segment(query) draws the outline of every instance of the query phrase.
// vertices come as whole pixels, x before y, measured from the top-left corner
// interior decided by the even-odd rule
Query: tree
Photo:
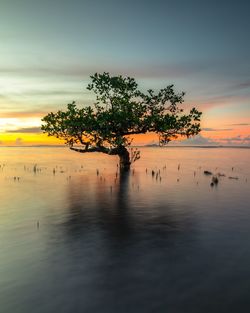
[[[111,76],[105,72],[102,74],[94,74],[91,78],[92,82],[88,85],[87,89],[93,91],[96,95],[96,103],[92,106],[77,108],[75,102],[68,104],[66,111],[51,112],[42,119],[44,123],[41,128],[45,132],[50,136],[54,136],[65,141],[65,142],[71,149],[82,153],[95,152],[100,152],[111,155],[118,155],[120,159],[120,170],[129,170],[132,162],[140,158],[139,150],[133,150],[132,152],[128,149],[131,145],[133,139],[133,135],[151,132],[157,133],[159,137],[159,143],[161,146],[180,136],[190,137],[200,133],[200,122],[201,112],[194,108],[190,110],[189,114],[184,114],[182,109],[177,106],[183,102],[184,92],[179,93],[175,93],[172,84],[156,93],[151,89],[144,93],[140,91],[134,78],[118,76]]]

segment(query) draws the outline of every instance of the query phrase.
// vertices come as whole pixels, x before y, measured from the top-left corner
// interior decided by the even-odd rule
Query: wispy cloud
[[[239,90],[246,89],[250,88],[250,81],[246,81],[244,82],[240,82],[242,83],[232,85],[230,86],[230,90]]]
[[[193,146],[191,145],[210,146],[226,145],[231,146],[229,145],[236,146],[249,146],[250,144],[250,135],[245,136],[239,135],[231,137],[221,138],[211,138],[203,136],[199,134],[199,135],[196,136],[188,139],[170,142],[170,145],[182,145]]]
[[[184,77],[206,70],[209,66],[208,64],[191,62],[187,63],[170,64],[166,63],[144,64],[134,64],[128,65],[109,63],[109,65],[106,61],[105,65],[101,64],[92,64],[81,66],[82,65],[72,63],[67,65],[63,64],[56,66],[53,65],[49,66],[32,66],[26,67],[2,66],[0,70],[2,74],[21,76],[36,77],[44,76],[49,77],[61,76],[65,77],[86,78],[96,72],[100,72],[107,71],[113,74],[121,75],[128,75],[143,78]]]
[[[38,111],[40,110],[35,110],[33,111],[17,111],[1,112],[1,118],[24,118],[37,117],[41,117],[48,113],[48,110]]]
[[[202,131],[212,131],[210,132],[214,131],[218,132],[219,131],[230,131],[234,129],[230,128],[221,129],[215,128],[203,128]]]
[[[225,144],[232,145],[249,145],[250,143],[250,135],[244,136],[240,135],[236,135],[238,136],[224,138],[220,139],[221,142]]]
[[[13,92],[11,94],[12,97],[16,95],[16,96],[20,96],[20,94],[23,96],[45,96],[49,97],[58,96],[77,96],[85,94],[89,94],[89,92],[85,92],[82,90],[64,90],[60,89],[44,90],[40,89],[26,90],[25,89],[20,92],[17,93]],[[2,94],[2,98],[8,99],[8,97],[6,95],[5,98]],[[1,98],[1,94],[0,96]]]
[[[6,132],[11,133],[40,133],[42,132],[40,127],[26,127],[24,128],[20,128],[13,130],[9,130]]]
[[[250,123],[238,123],[234,124],[229,124],[229,126],[249,126],[250,124]]]
[[[208,137],[205,137],[199,134],[199,135],[183,140],[179,140],[168,143],[171,145],[218,145],[218,142],[217,142],[212,139]]]

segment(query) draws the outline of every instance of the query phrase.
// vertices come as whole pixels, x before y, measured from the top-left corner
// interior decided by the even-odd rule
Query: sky
[[[57,140],[40,133],[41,118],[49,112],[63,109],[74,100],[78,106],[89,105],[94,102],[94,95],[86,89],[90,75],[106,71],[113,75],[121,74],[134,77],[143,91],[150,88],[157,90],[173,83],[176,91],[186,91],[184,109],[194,106],[203,112],[202,121],[202,131],[199,136],[186,143],[199,144],[250,145],[250,21],[249,17],[250,1],[198,0],[153,1],[143,0],[70,0],[39,1],[35,0],[0,0],[0,145],[56,144]],[[155,136],[144,136],[137,137],[136,143],[155,143]]]

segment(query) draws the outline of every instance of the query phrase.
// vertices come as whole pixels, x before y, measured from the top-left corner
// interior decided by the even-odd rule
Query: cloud
[[[23,143],[23,139],[19,137],[20,138],[16,138],[15,143],[17,145],[22,145]]]
[[[234,89],[235,90],[240,90],[250,88],[250,81],[246,81],[238,84],[236,84],[232,86],[230,86],[230,90]]]
[[[40,127],[27,127],[23,128],[19,128],[14,130],[9,130],[5,132],[12,133],[40,133],[42,132]]]
[[[203,99],[199,99],[194,102],[197,103],[198,103],[200,108],[205,109],[210,109],[215,107],[228,106],[233,104],[236,105],[240,103],[249,103],[249,95],[218,95],[220,96],[216,96],[210,97],[204,96]]]
[[[41,117],[49,112],[47,111],[10,111],[8,112],[1,112],[1,118],[20,118],[37,117]]]
[[[249,146],[250,144],[250,135],[245,136],[239,135],[231,137],[222,138],[214,139],[207,137],[205,137],[200,134],[196,136],[185,140],[181,140],[175,141],[168,143],[171,145],[179,145],[184,146],[182,145],[189,146],[217,146],[221,145],[230,146]]]
[[[250,135],[245,136],[239,135],[237,135],[237,136],[225,138],[222,138],[221,141],[223,144],[230,145],[250,145]]]
[[[204,63],[184,62],[180,64],[161,63],[149,64],[132,64],[131,66],[119,64],[114,64],[105,62],[105,65],[101,64],[91,64],[83,66],[79,66],[79,64],[61,64],[57,66],[52,65],[50,66],[17,67],[9,66],[2,66],[0,69],[1,73],[9,75],[13,74],[17,76],[28,76],[39,77],[43,76],[50,77],[73,77],[82,79],[88,77],[96,72],[102,72],[107,71],[115,75],[119,74],[132,76],[136,75],[137,77],[142,78],[185,77],[205,70],[209,68],[209,65]]]
[[[204,78],[218,77],[218,75],[225,80],[228,76],[228,61],[217,59],[217,60],[195,61],[167,62],[162,61],[148,62],[141,60],[138,62],[118,62],[114,62],[106,60],[97,60],[81,65],[80,62],[72,61],[66,64],[62,62],[24,66],[2,65],[0,68],[1,75],[20,77],[35,77],[39,78],[44,77],[48,79],[56,77],[81,79],[82,80],[87,78],[96,72],[100,73],[105,71],[115,75],[123,75],[134,76],[139,79],[166,78],[183,78],[202,74]],[[225,91],[232,90],[242,90],[250,87],[249,75],[244,82],[244,79],[242,82],[242,74],[241,72],[240,82],[232,84],[228,83],[224,88]],[[231,64],[230,68],[232,72],[238,71],[239,64],[235,65]],[[244,66],[243,71],[247,71]]]
[[[179,140],[171,142],[170,141],[170,145],[192,145],[218,145],[218,142],[215,141],[208,137],[203,137],[203,136],[199,134],[199,135],[183,140]]]
[[[178,88],[179,82],[182,89],[188,91],[188,98],[192,97],[191,101],[186,99],[185,105],[193,105],[204,111],[217,107],[225,107],[233,105],[249,104],[249,94],[247,94],[247,89],[250,85],[250,81],[241,77],[237,85],[237,76],[234,84],[226,77],[222,77],[219,85],[215,79],[216,75],[210,68],[216,69],[215,65],[208,62],[184,62],[173,64],[162,61],[147,64],[142,61],[137,64],[126,65],[125,63],[115,64],[108,62],[94,64],[80,65],[73,61],[68,64],[39,64],[36,66],[0,66],[0,72],[8,78],[15,77],[21,89],[15,91],[9,90],[7,95],[1,95],[0,99],[3,104],[12,103],[12,107],[22,107],[35,104],[41,107],[49,103],[53,107],[52,112],[59,106],[59,102],[66,103],[71,100],[84,101],[84,105],[92,104],[93,100],[88,98],[93,94],[85,91],[84,86],[90,81],[89,76],[96,72],[110,71],[111,75],[116,75],[120,74],[135,77],[144,86],[152,82],[157,86],[163,85],[174,82]],[[77,85],[82,81],[83,86],[77,89]],[[47,80],[48,91],[43,80]],[[40,116],[45,115],[47,112],[41,112]],[[31,84],[27,84],[28,80],[32,80]],[[19,80],[25,81],[21,85]],[[151,81],[145,82],[148,78]]]
[[[58,90],[54,89],[56,90],[27,90],[22,92],[22,95],[33,96],[65,96],[70,95],[74,96],[79,95],[88,94],[91,92],[85,92],[81,90],[73,91],[75,90]]]
[[[236,124],[228,124],[231,126],[249,126],[250,124],[250,123],[240,123]]]
[[[57,109],[57,106],[53,105],[55,106],[50,105],[52,106],[42,106],[38,111],[37,109],[33,110],[26,110],[20,111],[13,109],[14,110],[4,111],[2,109],[1,114],[1,118],[38,118],[36,117],[40,118],[44,116],[49,112],[54,111]],[[65,107],[66,109],[66,104],[62,105],[61,106],[61,108]],[[58,106],[58,110],[59,108],[60,106]],[[0,109],[1,111],[1,106]]]
[[[219,129],[215,128],[203,128],[202,131],[230,131],[234,129],[231,128]]]
[[[60,96],[64,97],[68,96],[77,97],[84,95],[89,95],[90,93],[89,91],[85,91],[80,89],[74,90],[54,89],[49,90],[39,89],[24,89],[22,90],[17,92],[13,91],[7,96],[0,95],[0,99],[8,100],[8,101],[12,99],[16,96],[30,97],[38,96],[47,97],[56,97]]]
[[[249,142],[250,142],[250,135],[249,135],[245,137],[244,136],[243,140]]]

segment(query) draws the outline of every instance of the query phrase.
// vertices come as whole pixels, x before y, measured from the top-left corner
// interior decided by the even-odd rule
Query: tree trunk
[[[119,154],[120,164],[120,171],[129,171],[130,169],[131,162],[130,161],[130,156],[128,150],[124,147],[123,146],[120,150],[118,156]]]

